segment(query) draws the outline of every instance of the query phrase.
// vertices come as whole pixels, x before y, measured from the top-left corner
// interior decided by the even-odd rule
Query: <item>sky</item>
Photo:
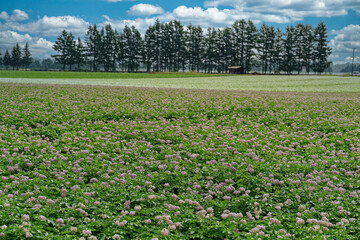
[[[353,49],[355,47],[355,62],[359,62],[360,52],[360,0],[183,0],[179,1],[175,0],[84,0],[0,0],[0,50],[4,56],[6,48],[10,51],[17,42],[23,47],[27,41],[34,58],[45,59],[55,53],[51,48],[63,29],[73,33],[77,37],[83,37],[90,23],[104,26],[110,23],[113,27],[121,31],[125,25],[133,25],[144,34],[147,28],[158,19],[164,23],[175,19],[180,21],[185,25],[192,24],[201,26],[205,29],[209,27],[221,28],[231,26],[234,21],[242,19],[251,19],[258,28],[264,23],[278,27],[284,31],[287,26],[299,23],[309,24],[315,27],[320,21],[324,21],[327,27],[329,35],[329,44],[332,49],[332,54],[329,59],[335,63],[342,63],[351,62]]]

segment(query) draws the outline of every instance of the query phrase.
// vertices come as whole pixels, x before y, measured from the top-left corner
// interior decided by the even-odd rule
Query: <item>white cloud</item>
[[[353,60],[353,56],[349,56],[345,58],[345,62],[352,62]],[[355,56],[354,59],[354,63],[358,63],[360,58],[357,56]]]
[[[102,16],[107,20],[99,25],[104,26],[107,24],[111,24],[115,28],[119,29],[123,29],[127,25],[129,26],[134,25],[143,35],[149,26],[154,24],[158,18],[161,22],[168,22],[175,19],[181,21],[185,25],[191,24],[196,25],[200,25],[204,29],[211,27],[220,27],[230,26],[235,21],[241,19],[251,19],[255,23],[260,23],[261,21],[276,22],[280,22],[282,23],[290,21],[288,18],[275,15],[268,15],[264,16],[260,14],[256,13],[247,13],[241,12],[237,9],[219,9],[214,7],[205,9],[198,7],[188,7],[183,5],[176,8],[171,12],[165,12],[155,17],[138,18],[131,20],[124,19],[118,20],[111,19],[106,15]]]
[[[155,23],[156,19],[157,18],[139,18],[132,20],[116,20],[112,19],[105,15],[102,16],[107,20],[102,23],[98,25],[102,27],[108,24],[110,24],[113,28],[122,30],[126,25],[129,26],[135,26],[137,30],[138,29],[140,33],[144,34],[147,28]]]
[[[27,20],[29,17],[27,13],[21,10],[17,9],[16,8],[13,12],[13,15],[10,17],[12,21],[20,21]]]
[[[12,15],[9,15],[8,13],[4,11],[0,13],[0,19],[3,20],[10,22],[14,22],[27,20],[29,17],[27,13],[21,10],[17,9],[15,9]]]
[[[337,60],[340,56],[337,54],[333,54],[329,56],[329,59],[335,61],[333,60]]]
[[[130,15],[137,16],[148,16],[156,14],[160,14],[164,13],[164,11],[160,6],[156,6],[149,4],[139,4],[132,6],[128,12],[126,12]]]
[[[30,50],[32,53],[34,58],[39,58],[41,59],[50,58],[52,57],[50,56],[55,54],[55,52],[52,48],[54,43],[47,40],[43,38],[39,38],[31,43],[29,43]]]
[[[339,30],[335,30],[331,31],[331,35],[335,35],[333,39],[330,40],[330,44],[329,45],[332,49],[332,53],[331,60],[336,61],[336,63],[345,63],[350,61],[351,63],[352,59],[352,55],[353,49],[354,47],[358,52],[360,49],[360,25],[357,25],[351,24]],[[351,54],[351,58],[347,57]],[[337,55],[337,58],[333,57]]]
[[[333,49],[334,54],[335,53],[337,52],[341,53],[348,52],[352,52],[354,47],[355,48],[360,49],[360,25],[357,25],[351,24],[347,26],[340,30],[334,30],[330,33],[336,36],[330,41],[330,45]]]
[[[0,32],[0,46],[4,49],[9,49],[9,50],[17,43],[21,44],[23,43],[32,41],[32,37],[28,34],[23,35],[13,31],[3,31],[5,32]]]
[[[205,10],[199,7],[195,7],[193,8],[184,6],[180,6],[174,9],[172,13],[174,18],[181,20],[185,22],[192,22],[193,24],[197,24],[206,25],[206,27],[213,25],[219,25],[217,24],[226,25],[231,24],[237,17],[236,13],[231,10],[226,9],[224,10],[220,10],[216,8],[209,8]]]
[[[276,15],[280,17],[280,19],[288,19],[288,22],[302,20],[305,16],[326,17],[331,17],[345,15],[347,14],[347,10],[351,9],[360,13],[360,1],[356,0],[255,0],[251,1],[243,0],[214,0],[212,1],[206,1],[204,4],[205,7],[215,7],[224,6],[231,7],[238,10],[240,12],[245,12],[251,15],[256,13],[262,15],[261,19],[268,15]],[[279,23],[282,21],[274,21]]]
[[[5,20],[9,18],[9,16],[7,12],[4,11],[0,13],[0,18],[1,20]]]
[[[50,57],[50,55],[55,53],[52,48],[53,44],[53,43],[43,38],[33,37],[32,37],[28,34],[20,34],[16,32],[12,31],[2,31],[4,32],[0,32],[0,47],[2,51],[3,55],[7,48],[11,53],[11,51],[13,47],[17,42],[23,48],[26,42],[27,43],[29,44],[30,50],[31,53],[34,58],[46,58]]]
[[[14,30],[20,32],[29,32],[32,34],[38,34],[44,36],[56,36],[60,34],[63,29],[65,29],[69,32],[71,32],[75,35],[82,35],[86,33],[89,23],[82,19],[74,16],[63,16],[51,17],[45,16],[34,22],[30,22],[23,24],[16,22],[10,23],[6,23],[0,26],[0,29],[5,30],[5,29],[10,30]]]

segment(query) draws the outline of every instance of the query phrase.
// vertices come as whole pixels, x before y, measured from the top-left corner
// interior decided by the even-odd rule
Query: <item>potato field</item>
[[[360,93],[304,93],[150,88],[9,83],[0,84],[0,239],[133,239],[193,239],[360,239]]]

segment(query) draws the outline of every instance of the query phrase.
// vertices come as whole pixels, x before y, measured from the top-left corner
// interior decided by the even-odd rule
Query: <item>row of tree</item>
[[[352,65],[353,64],[349,64],[343,68],[340,72],[343,73],[349,73],[349,72],[351,73],[353,71],[360,72],[360,64],[356,64]]]
[[[135,27],[126,26],[121,33],[107,25],[100,29],[95,25],[90,25],[84,39],[76,38],[64,29],[52,48],[60,54],[53,56],[57,62],[70,69],[75,65],[79,70],[82,66],[86,66],[91,70],[96,71],[100,70],[113,71],[119,69],[123,71],[136,72],[142,66],[148,71],[186,71],[223,72],[227,71],[229,66],[240,66],[249,72],[254,66],[261,67],[263,72],[276,72],[283,71],[289,73],[303,71],[305,67],[308,74],[311,70],[321,74],[329,65],[327,58],[332,53],[328,45],[326,25],[321,21],[315,29],[310,25],[299,24],[287,27],[284,33],[279,29],[263,24],[259,30],[252,21],[238,20],[232,26],[221,29],[210,28],[205,31],[199,26],[190,25],[186,27],[180,22],[175,20],[165,24],[158,21],[153,25],[149,27],[143,37]]]
[[[3,58],[1,52],[0,53],[0,65],[4,65],[7,70],[10,65],[13,69],[17,68],[16,69],[22,68],[20,67],[26,68],[31,64],[33,60],[31,56],[30,49],[28,43],[26,43],[24,48],[22,52],[20,45],[17,42],[16,45],[12,48],[11,55],[7,49],[5,53]]]

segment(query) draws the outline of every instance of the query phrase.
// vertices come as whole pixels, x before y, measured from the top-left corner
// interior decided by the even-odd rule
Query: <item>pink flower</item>
[[[39,195],[38,200],[46,200],[48,198],[44,196],[40,196]]]
[[[170,231],[169,230],[164,228],[164,229],[161,230],[161,234],[166,237],[169,235]]]
[[[56,221],[57,225],[62,226],[64,225],[64,220],[62,218],[58,218]]]
[[[92,234],[91,230],[83,230],[82,233],[86,236],[90,236]]]
[[[119,235],[118,234],[114,234],[116,235],[113,235],[112,239],[115,240],[120,240],[121,239]]]
[[[148,198],[150,200],[152,200],[156,198],[156,196],[154,195],[149,195]]]
[[[23,221],[29,221],[30,219],[29,215],[23,215],[22,218]]]
[[[33,209],[41,209],[42,206],[39,204],[37,204],[33,206]]]
[[[278,219],[274,218],[270,218],[270,222],[272,223],[281,224],[281,223]]]

